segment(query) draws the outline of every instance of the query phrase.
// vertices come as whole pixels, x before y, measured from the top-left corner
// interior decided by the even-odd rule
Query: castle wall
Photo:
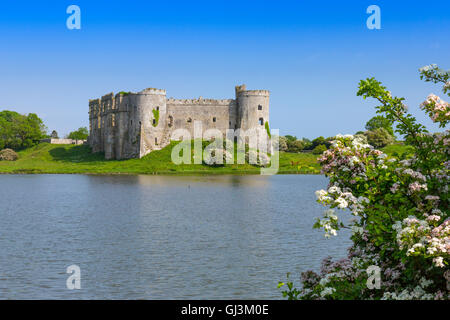
[[[90,137],[89,135],[88,142],[94,152],[105,152],[105,159],[117,159],[140,158],[154,150],[158,150],[169,144],[174,130],[183,129],[188,130],[192,138],[194,138],[194,122],[201,121],[203,131],[214,128],[220,130],[225,137],[227,129],[256,129],[265,133],[265,122],[269,120],[269,92],[265,90],[246,90],[245,85],[236,87],[236,99],[217,100],[213,99],[167,99],[165,90],[149,88],[137,93],[130,93],[108,94],[99,99],[89,100]]]
[[[167,126],[171,124],[170,131],[178,129],[184,129],[188,130],[192,138],[194,138],[194,121],[202,121],[202,131],[213,128],[221,131],[225,135],[227,129],[231,128],[235,128],[237,121],[236,117],[237,113],[237,108],[235,100],[230,99],[226,100],[200,99],[191,100],[171,99],[167,99]]]

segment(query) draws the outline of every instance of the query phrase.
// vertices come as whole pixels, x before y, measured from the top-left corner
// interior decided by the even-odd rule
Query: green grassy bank
[[[14,161],[0,161],[0,173],[18,173],[91,174],[180,174],[184,175],[195,174],[260,174],[260,168],[249,164],[237,164],[213,167],[202,164],[187,164],[175,165],[171,160],[172,147],[178,143],[173,141],[169,146],[159,151],[155,151],[140,159],[118,160],[105,160],[103,153],[92,153],[89,147],[85,145],[78,146],[72,145],[55,145],[44,143],[18,152],[20,160]],[[320,167],[317,161],[317,155],[310,153],[292,153],[280,152],[278,174],[320,174]],[[399,156],[413,152],[411,147],[397,144],[384,147],[383,151],[390,155]]]
[[[187,164],[175,165],[171,160],[171,151],[176,142],[172,142],[172,144],[161,150],[155,151],[140,159],[118,160],[105,160],[102,153],[91,153],[90,148],[85,145],[78,146],[74,145],[55,145],[44,143],[18,152],[20,158],[16,161],[0,161],[0,173],[67,173],[73,174],[77,173],[86,174],[182,174],[186,175],[193,174],[260,174],[260,168],[249,164],[237,164],[213,167],[202,164]],[[279,173],[302,174],[318,174],[320,169],[316,160],[317,156],[309,153],[289,153],[281,152]]]

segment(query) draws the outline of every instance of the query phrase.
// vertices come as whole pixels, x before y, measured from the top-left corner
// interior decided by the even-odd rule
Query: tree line
[[[58,134],[54,129],[51,134],[47,134],[47,128],[42,119],[38,117],[36,113],[20,114],[14,111],[5,110],[0,112],[0,150],[7,148],[15,150],[22,150],[33,146],[37,144],[44,138],[58,138]],[[89,134],[87,127],[82,127],[77,130],[71,132],[65,137],[69,139],[80,140],[86,140]]]
[[[375,116],[368,121],[365,126],[366,131],[359,131],[355,134],[365,143],[367,143],[377,148],[381,148],[386,146],[395,142],[395,137],[392,122],[383,116]],[[279,150],[287,152],[311,152],[315,154],[321,154],[330,147],[331,143],[335,138],[331,137],[326,138],[322,136],[316,138],[312,140],[305,138],[298,139],[296,136],[289,135],[279,136]]]

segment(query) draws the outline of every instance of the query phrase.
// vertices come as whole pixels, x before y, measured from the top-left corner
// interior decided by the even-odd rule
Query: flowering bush
[[[353,245],[349,249],[347,258],[334,262],[329,259],[324,260],[319,274],[309,270],[301,275],[302,287],[299,291],[289,282],[288,290],[283,295],[298,299],[448,299],[448,271],[450,244],[449,192],[449,175],[450,131],[431,134],[408,113],[403,98],[394,97],[374,78],[360,81],[358,96],[375,98],[380,104],[376,111],[396,124],[396,130],[415,150],[413,157],[403,160],[389,156],[367,144],[358,137],[337,135],[329,150],[325,151],[318,160],[322,166],[322,171],[330,180],[327,190],[316,191],[318,202],[328,207],[323,217],[317,220],[314,227],[324,229],[326,237],[336,236],[341,228],[351,228]],[[430,95],[420,107],[442,128],[450,121],[449,104],[435,95]],[[433,65],[420,69],[422,77],[429,81],[443,82],[446,87],[449,76]],[[368,266],[379,266],[381,282],[379,289],[368,289]],[[344,225],[337,213],[340,209],[350,213],[355,217],[350,224]],[[450,93],[444,86],[444,93]]]

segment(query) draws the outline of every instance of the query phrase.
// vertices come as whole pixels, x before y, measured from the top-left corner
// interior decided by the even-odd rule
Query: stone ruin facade
[[[220,100],[199,98],[195,99],[180,99],[166,98],[166,90],[149,88],[137,93],[128,93],[108,94],[99,99],[89,100],[89,114],[90,134],[88,140],[93,152],[104,152],[106,159],[119,159],[140,158],[153,151],[162,149],[170,143],[174,131],[178,129],[185,129],[194,138],[194,125],[201,121],[201,130],[219,129],[225,139],[230,128],[234,130],[235,138],[244,132],[268,136],[267,131],[269,120],[269,90],[247,90],[245,85],[235,86],[235,99]]]

